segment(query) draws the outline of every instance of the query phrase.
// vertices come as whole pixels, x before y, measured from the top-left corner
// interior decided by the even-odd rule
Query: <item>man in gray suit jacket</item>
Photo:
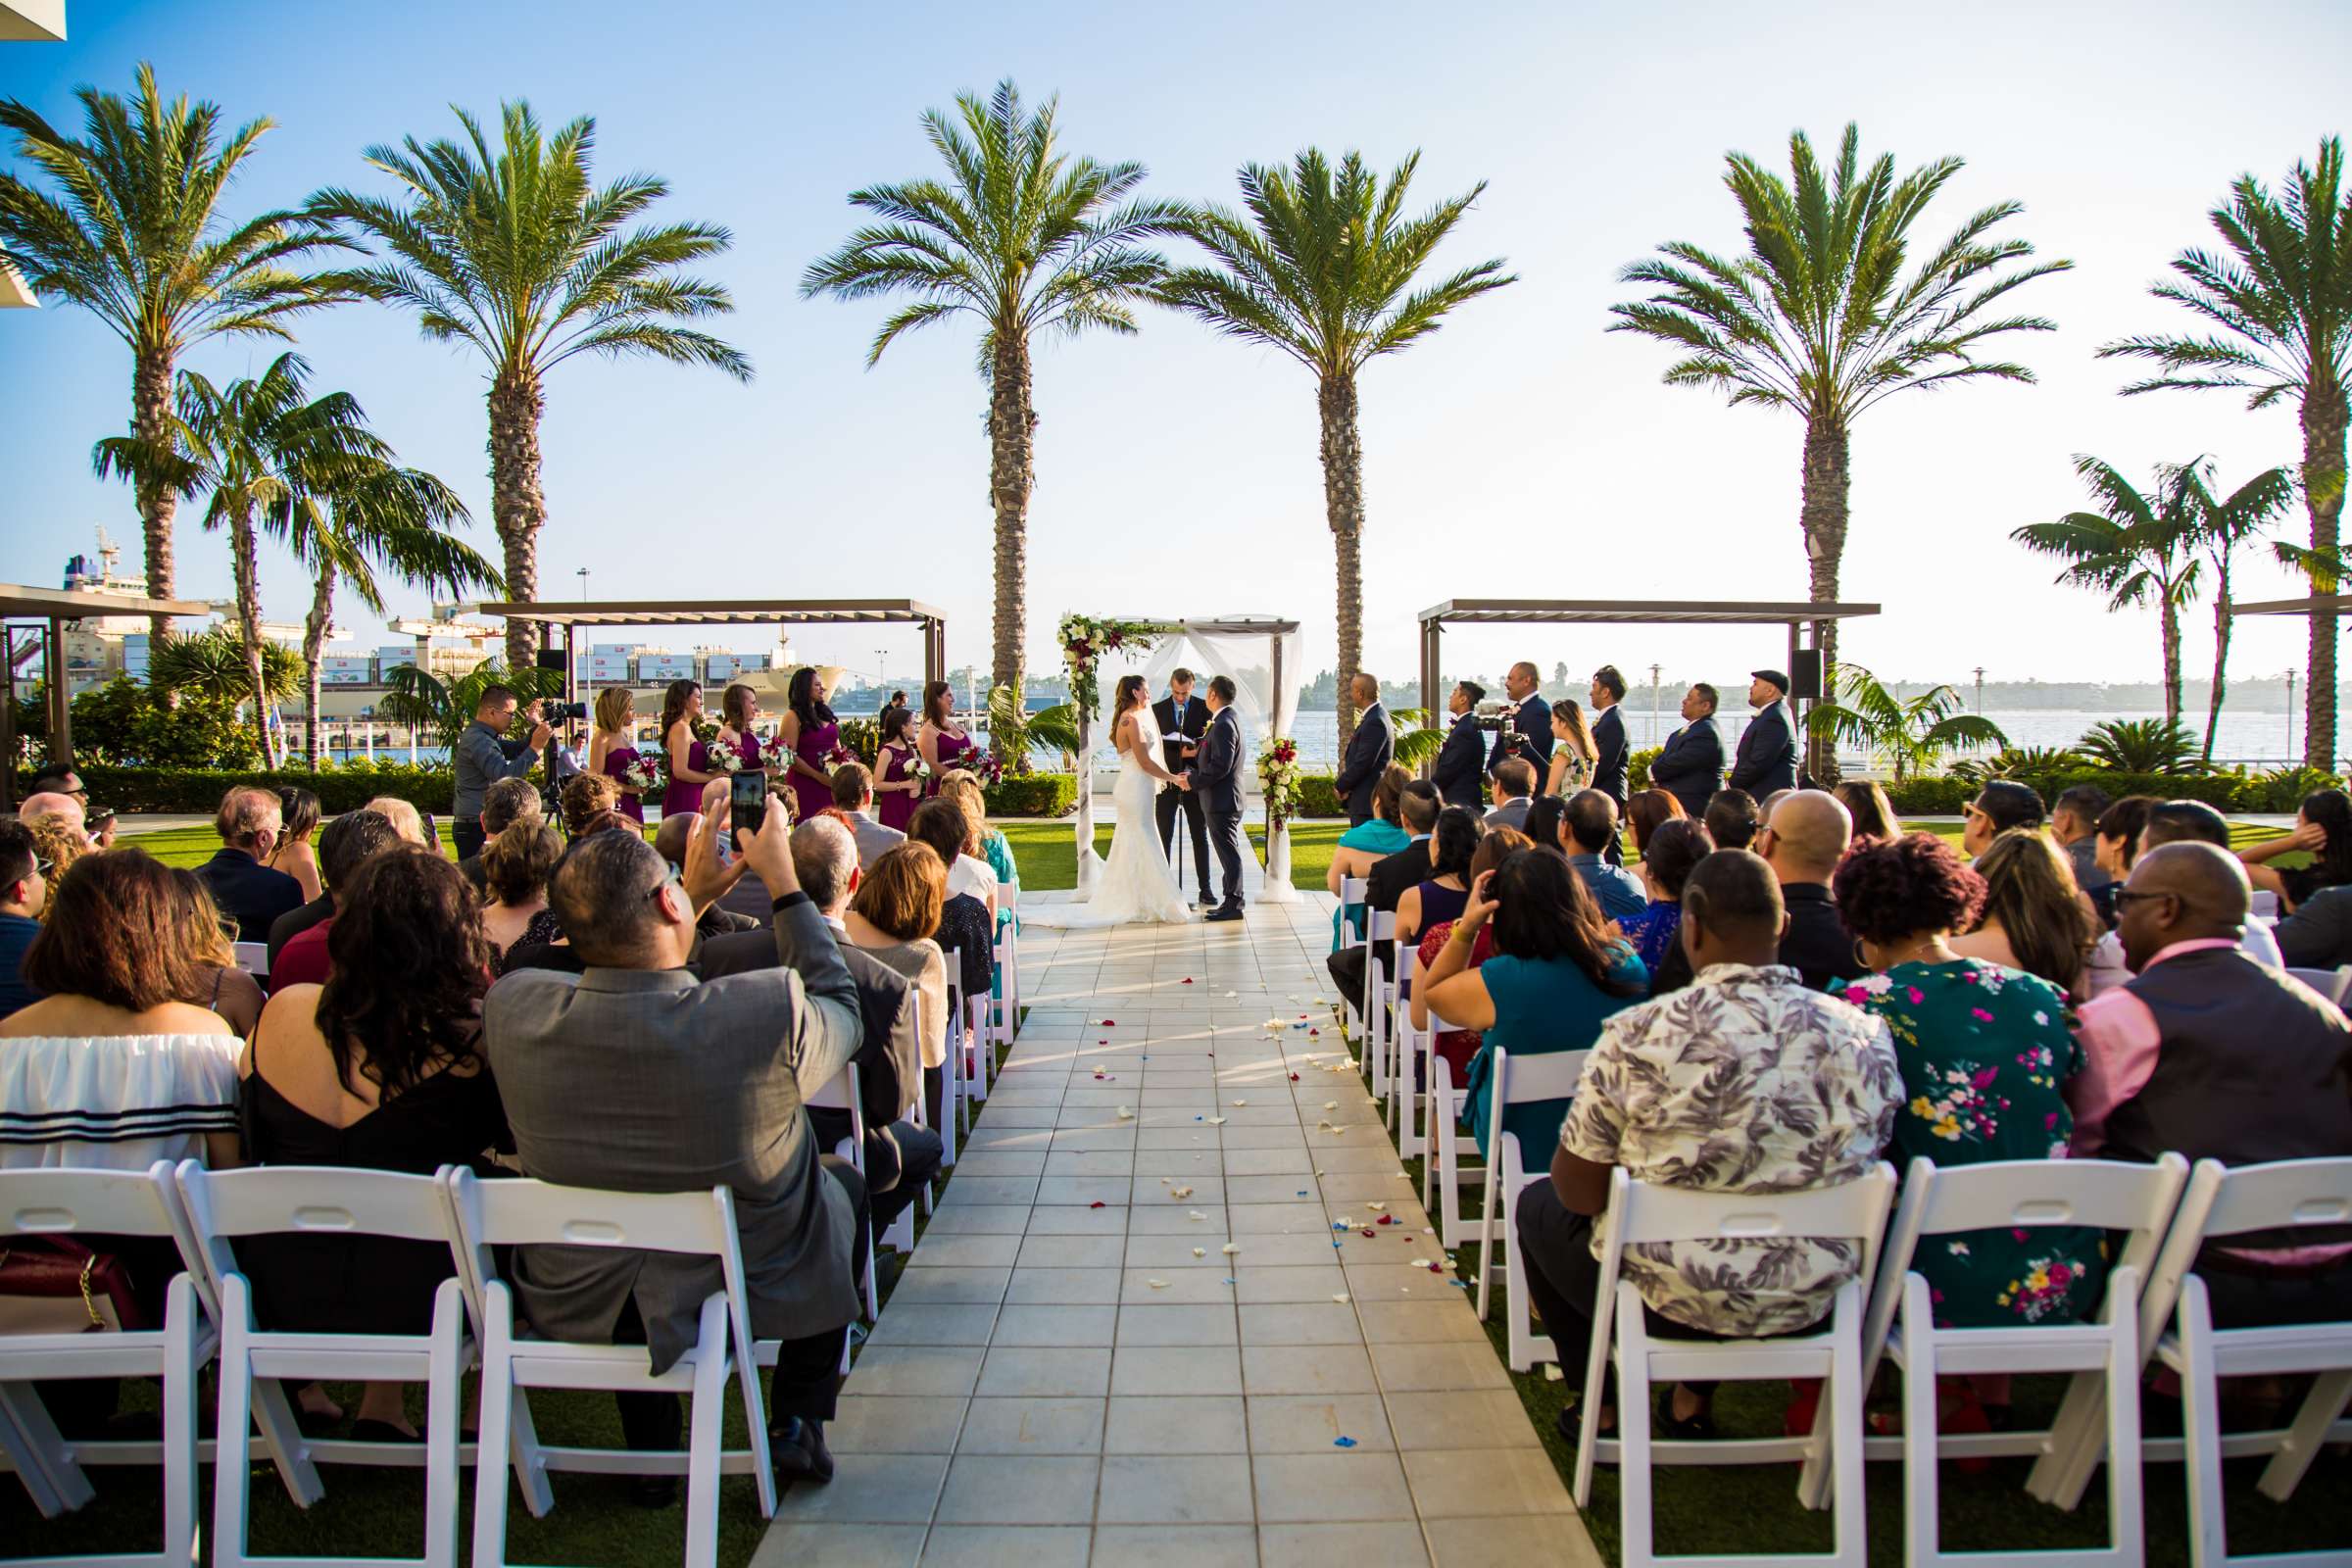
[[[903,831],[881,823],[873,817],[875,799],[872,773],[863,763],[852,761],[841,764],[830,773],[834,803],[852,817],[859,870],[868,871],[881,855],[906,839]]]
[[[825,1480],[833,1471],[820,1424],[831,1418],[847,1326],[859,1310],[856,1288],[865,1193],[855,1172],[821,1166],[803,1099],[840,1074],[862,1040],[858,990],[829,931],[797,881],[784,808],[771,796],[764,829],[737,836],[743,859],[721,868],[715,843],[727,801],[723,780],[710,787],[681,883],[651,846],[632,834],[595,834],[575,842],[551,883],[550,904],[586,968],[577,976],[538,969],[508,974],[483,1003],[484,1040],[525,1173],[557,1184],[659,1194],[732,1189],[756,1336],[782,1340],[768,1403],[779,1474]],[[520,1305],[537,1332],[569,1343],[648,1343],[653,1371],[667,1370],[697,1336],[700,1302],[723,1285],[716,1258],[554,1246],[521,1249],[510,1273]],[[781,966],[701,982],[684,966],[694,942],[697,906],[721,894],[749,868],[774,894],[774,938]],[[673,1396],[622,1395],[623,1432],[631,1447],[676,1446],[680,1413]]]

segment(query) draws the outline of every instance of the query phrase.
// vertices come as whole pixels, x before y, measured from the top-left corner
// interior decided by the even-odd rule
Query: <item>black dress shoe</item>
[[[778,1477],[783,1480],[806,1479],[821,1484],[831,1481],[835,1473],[834,1459],[825,1444],[821,1424],[810,1420],[789,1417],[786,1425],[770,1429],[771,1452]]]
[[[1244,911],[1239,906],[1231,905],[1219,906],[1214,911],[1202,916],[1205,921],[1215,922],[1240,920],[1244,918]]]

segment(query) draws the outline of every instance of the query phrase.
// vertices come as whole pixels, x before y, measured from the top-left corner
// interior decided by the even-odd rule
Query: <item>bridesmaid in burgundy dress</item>
[[[767,766],[767,760],[753,727],[761,713],[756,693],[746,684],[734,683],[723,689],[721,703],[722,724],[713,746],[732,749],[741,760],[741,771],[760,772]]]
[[[662,721],[662,744],[668,766],[668,782],[661,805],[663,816],[699,811],[704,786],[715,775],[709,770],[706,745],[695,737],[695,726],[705,712],[701,683],[683,678],[670,683],[665,692]]]
[[[611,686],[600,691],[596,699],[587,769],[612,779],[620,793],[615,810],[641,824],[645,818],[640,787],[628,779],[629,769],[642,760],[634,745],[634,697],[627,686]]]
[[[954,717],[953,689],[946,680],[933,680],[925,684],[923,699],[923,717],[916,741],[918,751],[933,772],[922,794],[926,799],[938,796],[940,778],[978,751],[976,743]]]
[[[779,740],[794,756],[787,777],[794,791],[795,820],[804,820],[834,806],[831,782],[831,754],[840,742],[840,731],[836,716],[825,701],[827,693],[815,667],[804,666],[792,675],[787,691],[788,712],[781,718]]]
[[[878,818],[882,824],[905,833],[922,793],[922,781],[914,771],[919,755],[907,731],[913,715],[906,708],[888,708],[883,710],[880,721],[881,742],[875,785]]]

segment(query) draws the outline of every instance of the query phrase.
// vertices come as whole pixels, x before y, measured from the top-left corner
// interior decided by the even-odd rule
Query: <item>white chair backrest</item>
[[[1790,1237],[1856,1240],[1864,1245],[1862,1279],[1872,1278],[1894,1185],[1892,1166],[1882,1161],[1852,1181],[1799,1191],[1734,1193],[1659,1186],[1633,1180],[1619,1167],[1612,1177],[1611,1237],[1619,1245],[1687,1241],[1762,1241]]]
[[[2278,911],[2278,899],[2276,894],[2265,891],[2255,891],[2249,895],[2249,914],[2265,918],[2276,918]]]
[[[733,1232],[721,1224],[721,1210],[732,1208],[726,1188],[665,1194],[645,1194],[559,1186],[529,1179],[480,1181],[460,1170],[451,1190],[459,1197],[459,1216],[467,1241],[482,1246],[560,1245],[721,1255],[727,1250]]]
[[[2229,1168],[2213,1158],[2197,1161],[2142,1296],[2140,1325],[2142,1357],[2150,1351],[2175,1311],[2184,1275],[2192,1270],[2202,1246],[2211,1239],[2256,1231],[2303,1229],[2352,1224],[2352,1157],[2328,1157],[2277,1162]]]
[[[1493,1052],[1494,1102],[1497,1106],[1572,1098],[1591,1054],[1591,1050],[1523,1054],[1515,1057],[1498,1047]]]
[[[856,1065],[852,1063],[845,1066],[843,1070],[819,1089],[804,1096],[804,1103],[809,1106],[854,1111],[859,1107]]]
[[[172,1240],[194,1284],[208,1320],[218,1321],[218,1298],[204,1278],[203,1256],[173,1185],[172,1164],[157,1160],[144,1173],[87,1168],[48,1168],[0,1171],[0,1243],[15,1236],[53,1235],[104,1238],[111,1236],[167,1237]]]
[[[259,942],[237,942],[232,945],[236,966],[248,973],[259,976],[268,976],[270,968],[268,944]]]
[[[2352,968],[2315,969],[2290,967],[2285,972],[2341,1007],[2345,1000],[2347,984],[2352,982]]]
[[[429,1242],[447,1241],[454,1230],[446,1200],[444,1177],[343,1167],[275,1166],[210,1172],[191,1160],[181,1162],[175,1178],[201,1234],[211,1239],[285,1233],[361,1235]]]
[[[1392,910],[1367,910],[1367,939],[1374,943],[1395,941],[1396,912]]]

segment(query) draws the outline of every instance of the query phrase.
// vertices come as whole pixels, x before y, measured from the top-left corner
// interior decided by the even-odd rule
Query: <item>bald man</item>
[[[1541,675],[1535,663],[1523,661],[1513,664],[1505,674],[1504,689],[1515,710],[1514,725],[1521,744],[1515,755],[1531,762],[1539,779],[1544,776],[1553,745],[1549,707],[1541,696]],[[1487,765],[1490,778],[1512,754],[1505,749],[1503,735],[1498,729]]]
[[[63,818],[86,843],[86,810],[81,801],[74,795],[55,791],[44,791],[28,796],[19,808],[18,818],[27,825],[47,817]]]
[[[1866,972],[1852,940],[1839,919],[1829,884],[1851,841],[1851,817],[1845,806],[1827,791],[1807,790],[1779,793],[1752,847],[1763,858],[1781,886],[1788,923],[1781,943],[1779,962],[1797,969],[1806,988],[1827,991],[1838,980],[1855,978]]]
[[[2340,1010],[2287,974],[2254,960],[2237,944],[2248,911],[2249,886],[2242,864],[2224,850],[2198,840],[2150,849],[2135,862],[2119,902],[2119,932],[2134,979],[2082,1006],[2077,1027],[2084,1064],[2064,1091],[2076,1116],[2075,1153],[2149,1163],[2168,1151],[2228,1165],[2352,1154],[2352,1026]],[[2341,1320],[2352,1315],[2352,1226],[2299,1230],[2291,1239],[2238,1238],[2199,1259],[2217,1328]],[[2295,1247],[2292,1259],[2273,1250]]]

